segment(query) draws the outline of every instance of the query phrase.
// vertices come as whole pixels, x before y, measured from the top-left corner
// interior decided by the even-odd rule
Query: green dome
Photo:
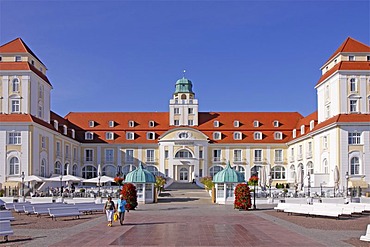
[[[192,82],[184,77],[178,80],[177,81],[175,87],[175,93],[193,93],[192,88]]]
[[[241,173],[237,171],[230,166],[230,162],[229,161],[226,167],[226,168],[216,174],[215,175],[213,178],[213,182],[216,183],[238,183],[245,182],[244,175]]]
[[[140,162],[137,170],[132,171],[126,175],[125,182],[138,183],[155,183],[156,181],[156,179],[154,175],[149,171],[144,168]]]

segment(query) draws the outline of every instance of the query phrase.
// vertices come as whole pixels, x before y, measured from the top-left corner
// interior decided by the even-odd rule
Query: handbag
[[[116,213],[114,213],[113,221],[114,219],[114,221],[118,221],[119,217],[119,215],[117,211]]]

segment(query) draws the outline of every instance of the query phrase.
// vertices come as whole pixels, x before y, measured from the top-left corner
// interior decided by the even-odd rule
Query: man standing
[[[119,220],[121,225],[123,225],[124,218],[125,212],[125,207],[127,203],[125,199],[124,199],[122,194],[121,194],[119,199],[117,201],[117,210],[119,213]]]

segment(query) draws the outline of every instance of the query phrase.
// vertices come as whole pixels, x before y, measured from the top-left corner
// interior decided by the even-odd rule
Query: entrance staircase
[[[166,190],[185,190],[198,189],[202,189],[202,188],[198,186],[194,183],[195,184],[191,183],[187,183],[173,182],[171,185],[166,188]]]

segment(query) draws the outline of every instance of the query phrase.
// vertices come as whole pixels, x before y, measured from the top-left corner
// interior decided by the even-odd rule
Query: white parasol
[[[114,180],[114,178],[107,176],[103,175],[105,176],[101,176],[100,181],[100,183],[113,182]],[[85,179],[81,182],[88,183],[99,183],[99,179],[98,177],[94,177],[96,178]]]
[[[56,182],[54,181],[70,182],[79,182],[83,180],[83,178],[71,175],[64,175],[63,174],[62,179],[61,181],[60,176],[56,176],[49,178],[45,179],[45,181],[52,181]]]

